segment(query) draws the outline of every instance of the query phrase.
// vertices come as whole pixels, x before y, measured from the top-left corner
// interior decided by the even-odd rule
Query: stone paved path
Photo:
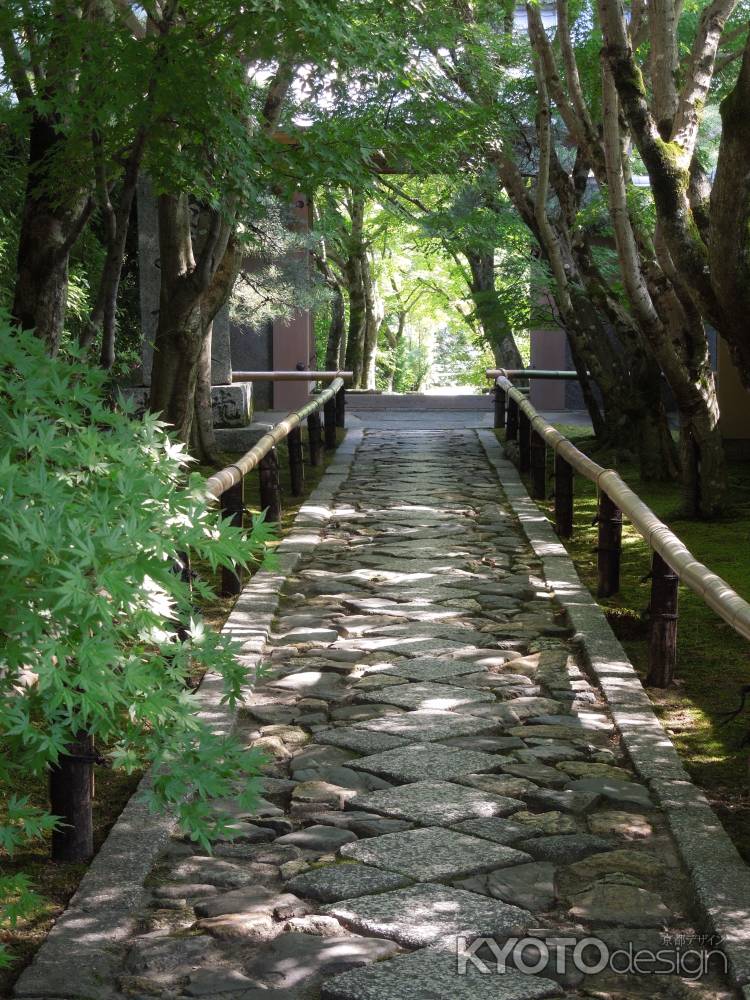
[[[151,903],[128,950],[118,988],[129,997],[216,997],[225,1000],[527,1000],[551,996],[614,998],[715,998],[731,996],[714,973],[693,984],[674,975],[620,975],[609,970],[583,975],[572,962],[576,943],[592,935],[610,947],[660,950],[693,928],[688,886],[662,818],[620,752],[606,709],[572,655],[567,629],[520,529],[502,501],[498,482],[472,430],[368,431],[325,537],[286,586],[268,657],[269,671],[240,722],[248,743],[265,749],[270,758],[260,808],[250,817],[229,800],[237,839],[219,844],[213,858],[174,838],[153,874]],[[529,939],[512,952],[509,971],[496,975],[488,943],[477,954],[491,971],[485,975],[471,961],[461,976],[455,950],[458,938]],[[569,942],[546,961],[543,944],[561,938]],[[590,967],[602,953],[598,945],[580,953]]]

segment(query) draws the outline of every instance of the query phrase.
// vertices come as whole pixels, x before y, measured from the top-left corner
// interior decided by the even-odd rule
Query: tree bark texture
[[[513,369],[523,367],[523,363],[510,326],[496,289],[494,249],[480,252],[469,249],[463,251],[469,265],[472,279],[470,289],[476,313],[484,335],[492,350],[498,367]]]
[[[69,192],[62,205],[48,188],[46,176],[49,164],[63,141],[58,121],[34,113],[29,130],[29,151],[27,177],[19,240],[12,316],[23,329],[34,330],[37,337],[44,341],[50,354],[55,355],[58,351],[64,327],[68,292],[70,252],[89,216],[91,204],[85,192]]]

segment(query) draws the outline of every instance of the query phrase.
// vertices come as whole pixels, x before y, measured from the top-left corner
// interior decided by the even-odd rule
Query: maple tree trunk
[[[345,304],[342,290],[337,281],[329,285],[333,293],[331,304],[331,316],[326,347],[325,362],[325,368],[332,371],[340,369],[342,351],[345,350],[346,330]]]
[[[59,347],[64,327],[68,292],[70,251],[88,216],[88,208],[78,197],[69,194],[67,204],[60,204],[47,189],[45,181],[46,167],[61,139],[56,121],[34,115],[30,124],[28,168],[19,240],[12,316],[23,329],[33,330],[46,344],[50,354],[55,355]]]
[[[483,333],[493,352],[498,367],[511,369],[522,368],[523,364],[512,330],[507,321],[503,307],[498,295],[495,283],[494,251],[478,253],[469,250],[464,252],[470,267],[472,277],[471,290],[472,298]]]

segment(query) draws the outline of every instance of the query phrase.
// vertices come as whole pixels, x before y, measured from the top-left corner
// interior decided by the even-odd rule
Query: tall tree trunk
[[[724,305],[722,322],[719,331],[726,340],[745,387],[750,389],[750,333],[747,328],[750,311],[750,187],[747,182],[750,157],[750,35],[745,46],[740,73],[735,88],[721,103],[722,132],[716,174],[710,198],[709,248],[712,283],[719,301]]]
[[[202,245],[196,261],[194,254],[194,243],[191,231],[191,210],[188,196],[161,195],[159,199],[159,231],[161,275],[160,309],[155,339],[151,386],[150,409],[159,411],[184,443],[190,443],[202,356],[205,366],[210,364],[210,352],[206,355],[206,342],[215,315],[226,300],[236,277],[239,261],[230,223],[214,210],[198,213],[199,232],[195,242]],[[208,420],[210,411],[204,408],[203,415]]]
[[[346,272],[349,301],[349,322],[345,361],[346,369],[353,372],[352,388],[364,388],[364,346],[367,318],[366,297],[361,267],[361,257],[351,254],[346,263]]]
[[[203,462],[217,465],[220,461],[213,423],[212,398],[212,322],[203,330],[203,343],[198,361],[193,423],[191,430],[191,454]]]
[[[362,192],[352,192],[348,205],[351,227],[345,270],[349,299],[349,324],[346,353],[346,369],[353,371],[353,388],[364,388],[366,384],[365,357],[365,340],[367,333],[367,295],[363,265],[366,254],[364,243],[364,226],[365,198]]]
[[[119,288],[125,257],[127,240],[146,140],[146,129],[141,128],[135,139],[127,161],[118,200],[116,206],[112,204],[110,186],[101,165],[97,167],[100,208],[104,219],[106,235],[106,254],[94,304],[87,323],[79,338],[79,347],[88,348],[97,336],[101,335],[100,366],[106,370],[112,369],[115,359],[116,319]]]
[[[28,167],[17,259],[17,267],[12,316],[23,329],[33,329],[53,356],[58,351],[64,327],[67,302],[69,274],[69,255],[90,214],[91,203],[84,193],[67,193],[63,205],[49,188],[47,168],[62,140],[59,123],[55,120],[34,114],[30,123]]]
[[[383,355],[381,355],[381,362],[386,384],[386,391],[393,392],[395,380],[398,370],[400,349],[403,341],[406,326],[407,314],[406,310],[400,309],[397,314],[397,321],[395,329],[390,326],[386,317],[380,327],[388,347],[387,361],[383,361]]]
[[[623,283],[636,320],[672,390],[679,410],[682,437],[683,473],[689,513],[712,517],[721,510],[726,490],[723,448],[718,421],[718,404],[703,320],[688,292],[683,290],[683,277],[672,264],[668,249],[661,247],[663,227],[659,224],[655,241],[658,263],[647,261],[645,267],[629,214],[623,169],[618,94],[614,75],[608,61],[602,58],[602,88],[604,103],[604,147],[610,208]],[[703,482],[695,482],[695,475],[706,478]]]
[[[470,289],[477,316],[486,340],[490,346],[499,367],[510,369],[523,368],[523,362],[497,291],[495,281],[494,250],[479,252],[466,248],[463,252],[469,264],[472,277]]]
[[[365,333],[363,349],[363,380],[365,389],[375,389],[375,380],[378,338],[380,330],[384,317],[384,304],[372,275],[372,267],[369,255],[366,251],[362,257],[362,273],[366,308]]]
[[[338,370],[340,366],[340,360],[342,353],[345,349],[346,331],[346,323],[345,306],[342,288],[332,275],[328,287],[332,290],[331,309],[331,316],[326,347],[325,366],[326,370]]]

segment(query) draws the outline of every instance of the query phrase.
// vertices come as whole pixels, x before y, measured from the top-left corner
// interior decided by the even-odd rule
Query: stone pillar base
[[[218,428],[240,428],[251,424],[253,412],[252,383],[235,383],[212,386],[212,406],[214,426]],[[124,387],[120,390],[125,397],[133,401],[136,407],[136,414],[140,417],[146,410],[150,389],[147,385],[137,387]]]

